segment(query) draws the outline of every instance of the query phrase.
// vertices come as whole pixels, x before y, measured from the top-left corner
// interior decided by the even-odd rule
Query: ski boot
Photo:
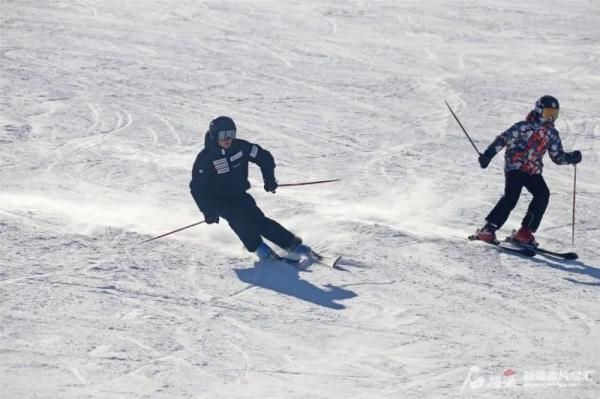
[[[474,237],[475,239],[483,241],[494,244],[498,244],[499,242],[496,237],[495,231],[497,230],[496,226],[488,222],[485,226],[480,229],[477,229],[476,233]]]
[[[260,261],[269,260],[277,260],[281,258],[268,246],[268,245],[263,242],[262,242],[259,246],[255,252]]]
[[[295,260],[299,260],[303,258],[317,259],[316,253],[308,246],[302,243],[302,241],[299,237],[295,237],[291,245],[286,249],[287,253],[286,258]]]
[[[511,235],[510,240],[520,245],[524,246],[528,246],[537,247],[538,245],[537,241],[536,241],[532,231],[528,227],[522,226],[518,231],[514,230]]]

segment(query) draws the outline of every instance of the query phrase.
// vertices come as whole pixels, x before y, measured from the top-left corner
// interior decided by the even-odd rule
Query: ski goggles
[[[541,118],[547,120],[553,120],[553,121],[557,119],[559,115],[559,109],[555,108],[544,108],[543,110],[542,108]]]
[[[235,139],[236,135],[236,130],[226,130],[218,132],[217,137],[218,140]]]

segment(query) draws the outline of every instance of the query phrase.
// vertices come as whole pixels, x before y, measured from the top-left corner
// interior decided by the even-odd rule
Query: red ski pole
[[[301,186],[306,185],[319,184],[339,181],[342,179],[331,179],[329,180],[325,180],[306,182],[298,183],[294,183],[280,184],[279,187]],[[141,242],[140,244],[146,243],[155,240],[175,233],[192,227],[206,222],[201,221],[166,233],[152,238]]]
[[[298,186],[309,185],[326,183],[333,182],[341,181],[341,179],[332,179],[328,180],[324,180],[307,182],[297,183],[289,183],[279,184],[278,187],[285,187]]]
[[[167,236],[175,233],[192,227],[206,222],[202,221],[201,221],[196,223],[180,228],[169,232],[158,236],[144,241],[139,244],[142,244],[148,242]]]
[[[574,166],[574,181],[573,186],[572,215],[572,246],[574,246],[575,223],[575,213],[576,193],[576,163]]]

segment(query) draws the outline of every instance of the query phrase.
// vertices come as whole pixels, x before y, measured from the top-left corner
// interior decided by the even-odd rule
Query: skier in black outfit
[[[248,251],[256,253],[259,259],[276,259],[278,255],[263,241],[263,237],[289,252],[287,257],[311,256],[312,252],[311,248],[303,244],[301,239],[270,218],[266,217],[258,207],[253,197],[246,191],[251,187],[248,178],[248,163],[253,162],[261,168],[265,191],[275,193],[278,186],[274,173],[275,163],[271,153],[265,150],[258,145],[236,138],[236,125],[230,117],[220,116],[212,121],[205,137],[205,147],[198,155],[193,166],[190,185],[191,193],[207,224],[219,223],[220,218],[227,220],[231,228],[241,240]]]
[[[505,185],[504,194],[486,218],[486,224],[476,232],[476,238],[488,242],[497,242],[495,231],[503,225],[518,202],[523,186],[532,194],[533,198],[523,219],[519,231],[513,231],[512,240],[520,244],[537,245],[533,234],[539,227],[549,201],[550,193],[542,175],[543,167],[542,157],[548,152],[552,161],[559,165],[576,164],[582,161],[581,151],[564,152],[559,134],[554,125],[559,113],[559,103],[557,99],[551,96],[546,95],[539,98],[536,102],[534,108],[527,116],[525,120],[516,123],[510,128],[499,135],[479,158],[480,167],[486,168],[492,159],[502,148],[506,147],[505,158]]]

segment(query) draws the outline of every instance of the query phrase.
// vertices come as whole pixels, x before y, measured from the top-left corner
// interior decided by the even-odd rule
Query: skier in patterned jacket
[[[518,231],[513,231],[512,238],[518,244],[537,245],[533,234],[539,227],[549,201],[550,192],[542,176],[543,164],[542,160],[547,150],[552,161],[559,165],[576,164],[582,161],[581,151],[564,152],[559,134],[554,125],[559,113],[559,103],[557,99],[551,96],[545,95],[537,100],[534,108],[523,121],[518,122],[510,128],[499,135],[479,158],[480,167],[486,168],[496,153],[506,146],[505,157],[505,185],[504,194],[486,218],[486,223],[483,228],[477,230],[476,238],[489,242],[497,242],[495,231],[505,223],[518,201],[523,186],[534,196]]]
[[[248,163],[253,162],[261,168],[265,191],[275,193],[278,186],[274,173],[275,163],[271,153],[265,150],[258,145],[236,138],[236,125],[230,117],[222,116],[212,120],[205,136],[205,147],[198,155],[193,166],[190,185],[191,193],[207,224],[219,223],[220,217],[224,218],[235,233],[241,240],[248,251],[255,252],[259,259],[276,259],[278,255],[262,240],[262,236],[288,251],[288,257],[312,256],[311,248],[303,244],[301,239],[270,218],[266,217],[258,207],[253,197],[246,192],[250,187],[248,179]]]

